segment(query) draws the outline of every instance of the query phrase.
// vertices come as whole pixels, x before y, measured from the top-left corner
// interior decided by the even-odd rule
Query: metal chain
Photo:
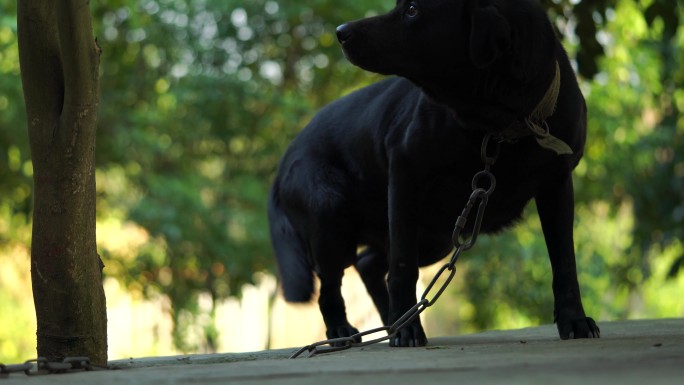
[[[76,371],[84,371],[105,370],[110,368],[106,366],[91,364],[89,357],[65,357],[62,362],[52,362],[45,358],[41,357],[36,359],[27,361],[22,364],[6,365],[0,363],[0,378],[4,378],[13,373],[24,373],[29,376],[59,373],[64,373]]]
[[[452,237],[452,241],[455,249],[449,261],[440,268],[424,291],[419,301],[401,317],[391,325],[377,328],[358,333],[348,337],[342,337],[320,341],[303,347],[289,357],[293,359],[308,351],[308,357],[349,349],[353,347],[362,347],[389,340],[395,336],[400,330],[415,320],[426,309],[434,304],[443,293],[454,277],[456,272],[455,265],[462,252],[468,250],[474,246],[477,240],[488,201],[496,186],[496,179],[490,169],[499,157],[500,141],[496,141],[493,155],[488,153],[491,134],[487,134],[483,140],[481,150],[481,160],[485,165],[485,169],[475,174],[472,180],[472,192],[465,206],[456,221]],[[468,238],[462,241],[461,237],[473,209],[477,204],[477,208],[473,228]],[[362,343],[362,337],[386,331],[386,335]],[[427,297],[448,270],[447,276],[432,298]],[[490,184],[485,188],[479,187],[483,181]]]

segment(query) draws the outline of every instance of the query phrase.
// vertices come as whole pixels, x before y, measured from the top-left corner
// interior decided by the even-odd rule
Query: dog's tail
[[[313,268],[309,260],[301,239],[280,205],[278,181],[275,182],[270,192],[268,202],[268,213],[272,245],[275,253],[284,297],[289,302],[307,302],[311,300],[314,290]]]

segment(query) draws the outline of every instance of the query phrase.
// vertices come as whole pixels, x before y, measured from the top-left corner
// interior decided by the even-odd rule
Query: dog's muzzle
[[[350,28],[349,28],[347,23],[341,25],[336,28],[336,32],[337,38],[340,44],[343,44],[351,38],[352,34]]]

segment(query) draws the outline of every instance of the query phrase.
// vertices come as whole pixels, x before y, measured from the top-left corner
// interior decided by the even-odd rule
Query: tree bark
[[[39,356],[52,360],[60,360],[68,356],[88,356],[92,363],[103,364],[107,362],[106,307],[102,279],[102,263],[97,253],[95,226],[95,176],[94,157],[99,95],[98,71],[100,50],[93,36],[89,0],[18,0],[18,36],[21,71],[34,173],[34,204],[31,261],[32,286],[37,319],[37,348]]]

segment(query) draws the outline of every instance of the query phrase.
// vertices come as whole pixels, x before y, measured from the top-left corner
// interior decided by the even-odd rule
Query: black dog
[[[586,107],[568,59],[542,7],[532,0],[400,0],[390,13],[338,26],[337,36],[349,61],[371,72],[398,75],[353,93],[323,108],[293,142],[281,161],[269,198],[269,221],[285,297],[288,301],[309,301],[313,292],[313,270],[321,281],[319,304],[330,338],[349,336],[358,331],[348,323],[340,287],[344,268],[355,265],[384,321],[389,326],[415,304],[418,268],[439,261],[451,250],[453,224],[471,193],[471,177],[483,167],[479,150],[486,134],[502,142],[498,160],[491,170],[498,180],[482,223],[482,232],[497,232],[515,223],[530,200],[535,198],[553,271],[554,314],[561,339],[599,337],[599,328],[584,312],[577,279],[573,241],[574,202],[571,172],[582,157],[585,139]],[[419,319],[401,330],[389,343],[394,346],[420,346],[428,343]]]

